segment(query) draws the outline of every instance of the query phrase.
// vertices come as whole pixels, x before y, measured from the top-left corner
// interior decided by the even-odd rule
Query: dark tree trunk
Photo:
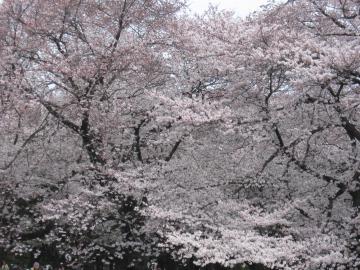
[[[100,135],[93,131],[91,129],[89,121],[89,117],[88,113],[85,113],[82,122],[80,129],[80,135],[82,139],[83,145],[87,152],[90,160],[94,165],[105,165],[106,161],[104,159],[101,154],[103,145],[101,144],[103,143]]]
[[[102,259],[99,255],[97,258],[96,256],[96,270],[103,270],[103,266]]]

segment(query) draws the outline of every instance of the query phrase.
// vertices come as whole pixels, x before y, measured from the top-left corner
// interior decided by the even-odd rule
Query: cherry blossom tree
[[[121,258],[128,248],[138,244],[141,232],[134,232],[133,223],[142,224],[136,210],[138,202],[124,190],[114,190],[111,183],[116,180],[107,169],[123,170],[159,159],[170,160],[176,151],[179,142],[169,140],[162,154],[150,138],[146,143],[142,137],[142,126],[153,124],[154,118],[151,114],[157,103],[156,91],[161,91],[169,82],[169,73],[164,54],[166,39],[166,29],[171,22],[174,13],[184,4],[180,1],[123,1],[3,1],[1,8],[1,19],[4,38],[1,42],[2,64],[2,99],[4,106],[2,135],[4,144],[2,166],[4,174],[4,229],[3,233],[4,247],[20,254],[35,250],[45,242],[55,246],[61,251],[77,255],[86,250],[89,258],[105,249],[116,250],[117,258]],[[151,133],[164,133],[170,128],[164,120],[165,128],[162,124],[146,130]],[[125,238],[114,241],[106,235],[105,230],[116,234],[115,229]],[[56,208],[61,205],[64,216],[52,215]],[[106,219],[116,225],[109,226],[100,223]]]
[[[172,188],[174,197],[180,199],[175,208],[163,197],[157,202],[162,206],[151,208],[151,214],[167,222],[163,233],[169,238],[169,246],[175,245],[181,258],[194,258],[201,265],[216,263],[231,266],[241,263],[261,263],[275,268],[307,269],[331,267],[341,269],[356,269],[359,262],[358,187],[359,180],[358,137],[358,54],[357,44],[358,6],[357,1],[297,1],[283,5],[273,6],[245,21],[234,19],[231,14],[211,11],[195,23],[190,20],[183,22],[179,39],[192,45],[188,50],[187,71],[196,81],[192,97],[200,96],[204,99],[220,99],[231,108],[233,128],[220,129],[216,126],[206,126],[198,136],[193,138],[196,143],[184,153],[185,161],[170,165],[168,174],[163,180],[170,188],[163,184],[160,193],[168,193]],[[156,194],[155,200],[162,195]]]
[[[104,262],[115,268],[135,266],[145,268],[144,263],[165,253],[178,262],[229,267],[260,265],[277,269],[357,269],[360,263],[359,252],[360,223],[359,150],[360,133],[359,120],[359,2],[355,0],[314,1],[301,0],[269,5],[246,19],[235,18],[233,14],[211,8],[204,14],[195,18],[179,12],[185,3],[181,1],[139,0],[86,1],[76,0],[52,1],[4,0],[0,7],[0,33],[4,38],[0,41],[1,155],[1,209],[0,248],[16,254],[32,253],[34,257],[52,247],[60,258],[70,255],[74,264],[96,261],[99,270]]]

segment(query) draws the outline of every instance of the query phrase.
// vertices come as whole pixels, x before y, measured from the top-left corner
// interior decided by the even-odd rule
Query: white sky
[[[235,11],[237,15],[243,16],[247,15],[253,11],[257,10],[262,5],[266,4],[269,0],[189,0],[190,5],[190,9],[195,13],[201,13],[207,9],[210,3],[214,5],[218,5],[220,9],[224,9],[231,10]]]
[[[244,16],[245,16],[252,12],[257,10],[262,5],[266,4],[269,0],[187,0],[190,4],[190,9],[195,13],[201,13],[207,9],[210,3],[219,6],[220,9],[224,9],[231,10],[235,11],[237,15]],[[2,0],[0,0],[1,4]]]

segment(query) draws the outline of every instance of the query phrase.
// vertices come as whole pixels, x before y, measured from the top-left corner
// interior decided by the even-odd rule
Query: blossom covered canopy
[[[300,0],[268,5],[264,10],[244,19],[234,17],[231,13],[214,9],[195,17],[182,12],[186,3],[174,0],[64,0],[54,1],[4,0],[0,7],[0,229],[0,249],[16,255],[46,256],[51,249],[60,258],[70,258],[73,266],[94,261],[122,267],[146,267],[145,262],[157,259],[165,254],[176,261],[200,266],[211,265],[233,266],[259,264],[267,268],[286,269],[359,269],[360,205],[360,121],[359,117],[360,95],[359,0]]]

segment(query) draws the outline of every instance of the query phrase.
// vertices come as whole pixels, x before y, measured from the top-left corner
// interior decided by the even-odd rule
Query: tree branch
[[[16,160],[17,158],[21,153],[26,145],[40,132],[46,127],[44,124],[47,120],[48,115],[47,115],[38,128],[27,138],[21,146],[21,148],[17,151],[15,155],[9,163],[4,166],[5,167],[0,168],[1,170],[5,170],[9,168]]]
[[[166,162],[169,162],[170,161],[177,150],[179,146],[182,141],[182,139],[179,139],[172,148],[169,154],[165,159]]]
[[[80,130],[80,127],[74,123],[67,119],[60,113],[57,111],[51,103],[41,99],[39,99],[39,102],[46,108],[49,113],[57,119],[61,121],[60,122],[75,132],[79,134]]]

